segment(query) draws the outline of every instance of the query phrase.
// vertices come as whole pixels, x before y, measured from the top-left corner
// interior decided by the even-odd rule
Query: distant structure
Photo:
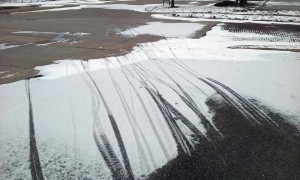
[[[171,3],[170,7],[175,7],[175,0],[171,0]],[[169,0],[169,1],[170,1],[170,0]]]
[[[236,0],[236,6],[239,6],[237,5],[241,6],[245,6],[247,4],[247,0]],[[175,0],[167,0],[169,5],[169,7],[175,7]],[[165,4],[165,0],[163,0],[163,6]],[[229,1],[226,2],[230,2],[234,3],[235,2]],[[225,4],[225,1],[224,2]]]
[[[169,7],[175,7],[175,0],[167,0],[169,5]],[[165,1],[166,0],[163,0],[163,6],[165,2]]]
[[[245,6],[247,4],[247,0],[236,0],[236,5],[243,6]]]
[[[170,7],[170,0],[167,0],[169,5]],[[165,0],[163,0],[163,7],[165,3]]]

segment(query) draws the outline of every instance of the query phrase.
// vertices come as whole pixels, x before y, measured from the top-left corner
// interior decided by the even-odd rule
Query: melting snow
[[[92,0],[87,1],[83,0],[84,1],[78,0],[65,0],[47,1],[43,1],[35,0],[31,1],[23,0],[25,1],[19,0],[15,0],[17,1],[12,1],[8,2],[0,3],[0,7],[18,7],[31,6],[50,7],[56,7],[68,5],[95,5],[105,3],[110,1]]]
[[[74,33],[66,32],[47,32],[31,31],[16,31],[18,32],[14,32],[12,33],[19,34],[26,34],[41,35],[88,35],[89,33],[78,32]]]
[[[6,49],[8,49],[18,47],[22,45],[15,45],[15,43],[2,43],[4,44],[0,44],[0,51]]]
[[[205,6],[189,5],[181,5],[177,8],[170,8],[163,6],[159,6],[147,7],[147,11],[154,13],[159,13],[159,17],[168,16],[174,16],[178,18],[189,18],[204,19],[221,20],[223,19],[227,21],[230,20],[243,20],[254,21],[287,22],[300,22],[300,11],[274,10],[266,10],[248,9],[237,7],[215,7],[210,4]],[[160,15],[161,13],[166,15]]]
[[[63,60],[51,65],[37,67],[43,77],[34,78],[29,80],[17,82],[0,86],[1,111],[0,116],[1,125],[0,150],[0,174],[7,178],[15,177],[29,179],[30,175],[28,156],[28,120],[28,98],[25,93],[30,91],[32,107],[35,125],[36,140],[44,175],[47,179],[85,178],[106,179],[111,178],[109,169],[102,158],[95,143],[97,136],[93,137],[93,132],[99,133],[106,136],[117,158],[122,159],[119,146],[109,118],[112,114],[119,128],[134,173],[137,178],[147,175],[165,164],[177,155],[177,149],[174,137],[182,135],[178,131],[172,136],[174,129],[168,124],[154,99],[169,107],[168,103],[176,109],[194,125],[201,133],[206,134],[206,129],[189,105],[202,112],[212,125],[212,115],[206,104],[206,99],[217,92],[196,77],[209,77],[220,81],[247,98],[255,98],[263,104],[282,112],[300,117],[300,100],[299,93],[300,71],[299,53],[264,50],[240,49],[233,50],[227,47],[243,45],[279,45],[284,44],[286,40],[270,43],[260,40],[260,38],[276,38],[276,36],[251,34],[243,32],[238,34],[222,30],[222,24],[215,27],[204,37],[200,39],[176,38],[161,40],[157,42],[140,44],[131,52],[124,56],[115,57],[85,61],[77,60]],[[185,127],[184,134],[190,139],[191,131]],[[254,40],[244,41],[235,38],[246,37]],[[188,103],[183,101],[184,97],[189,97]],[[296,42],[286,44],[300,45]],[[185,147],[182,142],[179,147]]]
[[[136,28],[129,28],[128,30],[121,32],[119,32],[123,35],[133,36],[137,36],[141,34],[148,34],[152,35],[163,36],[169,38],[175,38],[192,37],[197,30],[201,30],[204,26],[198,23],[169,23],[153,22],[149,22],[151,23],[147,23],[147,25],[140,26]]]

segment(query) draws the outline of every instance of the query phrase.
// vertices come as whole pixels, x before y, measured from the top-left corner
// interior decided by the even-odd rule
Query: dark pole
[[[175,7],[175,0],[171,0],[171,7]]]
[[[247,0],[240,0],[240,6],[245,6],[247,4]]]

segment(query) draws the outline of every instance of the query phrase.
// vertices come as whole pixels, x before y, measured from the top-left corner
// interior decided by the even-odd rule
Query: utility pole
[[[247,4],[247,0],[240,0],[240,6],[245,6]]]
[[[175,6],[175,0],[171,0],[171,6],[170,7],[174,8]]]

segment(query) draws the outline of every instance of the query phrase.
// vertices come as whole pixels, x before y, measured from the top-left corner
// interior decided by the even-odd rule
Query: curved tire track
[[[123,160],[127,174],[129,179],[134,179],[134,177],[130,163],[127,153],[122,137],[115,119],[105,99],[98,86],[94,80],[89,73],[90,72],[87,72],[82,62],[82,66],[87,76],[88,76],[96,90],[102,101],[104,105],[104,107],[106,111],[111,124],[114,131],[115,137],[116,137]]]
[[[94,122],[93,123],[93,134],[94,140],[99,152],[104,160],[104,161],[109,169],[114,180],[115,179],[128,179],[128,177],[126,171],[123,167],[122,163],[121,162],[118,158],[113,149],[102,127],[103,127],[101,123],[99,115],[100,105],[100,99],[98,95],[94,90],[92,86],[86,77],[79,73],[79,74],[82,78],[88,87],[90,91],[91,94],[92,110]],[[84,68],[83,63],[82,66]]]
[[[137,144],[137,145],[138,152],[139,156],[142,165],[143,163],[146,168],[147,172],[150,172],[150,168],[147,162],[146,155],[145,151],[143,150],[142,143],[140,139],[139,134],[142,134],[141,128],[140,127],[132,113],[126,100],[125,96],[122,92],[122,91],[117,82],[113,76],[110,68],[108,62],[106,62],[107,69],[111,80],[113,83],[115,89],[121,102],[126,115],[128,120],[129,120],[129,124],[134,135],[135,140]],[[146,143],[145,140],[144,138],[144,143]],[[142,136],[143,138],[143,135]]]

